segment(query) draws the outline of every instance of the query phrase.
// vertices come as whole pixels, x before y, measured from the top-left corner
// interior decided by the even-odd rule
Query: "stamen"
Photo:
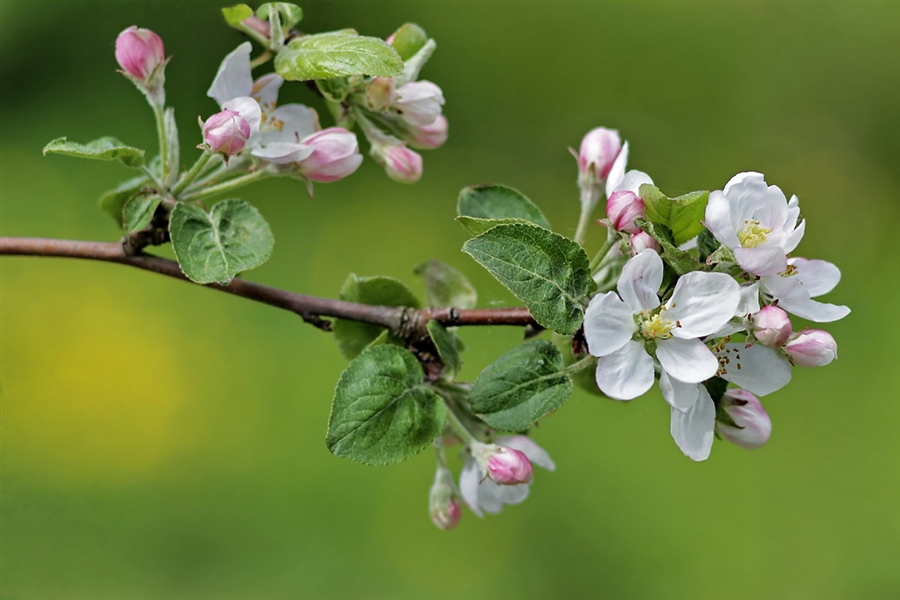
[[[754,248],[765,242],[767,234],[772,230],[761,226],[759,221],[753,220],[745,220],[743,228],[739,231],[737,235],[742,247],[747,248]]]

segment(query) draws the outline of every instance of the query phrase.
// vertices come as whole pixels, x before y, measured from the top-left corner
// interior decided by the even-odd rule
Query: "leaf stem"
[[[265,169],[261,169],[224,182],[204,188],[197,192],[192,194],[188,194],[182,199],[194,201],[204,199],[216,195],[228,192],[260,180],[275,176],[273,172]]]
[[[613,247],[616,241],[616,236],[614,230],[610,228],[607,228],[607,238],[604,244],[595,255],[590,262],[589,269],[593,272],[600,264]]]
[[[574,238],[575,242],[582,245],[587,233],[587,229],[598,200],[598,191],[591,186],[586,186],[581,189],[581,211]]]
[[[475,437],[462,423],[453,411],[451,406],[447,402],[448,414],[448,423],[454,432],[463,442],[467,447],[479,442]]]
[[[214,154],[208,151],[204,151],[191,168],[182,176],[174,187],[171,192],[173,196],[177,198],[187,187],[204,169]]]
[[[596,357],[590,355],[572,364],[565,368],[565,372],[569,374],[575,373],[590,367],[596,363]]]

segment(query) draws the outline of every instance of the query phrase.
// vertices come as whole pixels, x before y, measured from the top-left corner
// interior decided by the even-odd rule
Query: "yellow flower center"
[[[677,324],[663,318],[665,310],[641,321],[641,335],[646,339],[667,339],[672,337],[671,331]]]
[[[772,230],[761,226],[759,221],[751,220],[745,220],[743,228],[737,234],[742,247],[747,248],[754,248],[765,242],[767,234]]]

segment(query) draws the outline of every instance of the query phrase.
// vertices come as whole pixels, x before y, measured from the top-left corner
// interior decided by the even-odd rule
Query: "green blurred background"
[[[826,327],[840,343],[840,360],[823,369],[797,369],[790,386],[763,399],[775,425],[771,443],[756,452],[717,442],[710,460],[697,465],[681,455],[668,434],[669,411],[656,391],[631,403],[615,403],[579,392],[533,434],[560,464],[556,473],[539,472],[527,502],[481,521],[468,512],[454,532],[437,531],[426,514],[434,461],[429,451],[395,467],[373,468],[330,456],[323,442],[332,390],[345,364],[332,339],[286,312],[136,270],[85,261],[8,257],[2,258],[2,597],[6,599],[605,598],[897,598],[900,593],[900,416],[897,231],[900,141],[900,2],[629,3],[552,2],[306,2],[303,28],[313,32],[348,27],[383,38],[405,21],[416,21],[438,40],[439,50],[422,75],[444,89],[452,135],[444,148],[425,154],[425,177],[414,187],[393,183],[369,160],[347,181],[318,186],[311,201],[298,181],[273,181],[243,192],[268,218],[278,239],[273,259],[246,278],[310,294],[335,297],[347,273],[396,276],[421,289],[410,271],[418,261],[438,257],[468,274],[479,285],[482,306],[512,305],[516,301],[458,249],[467,236],[453,221],[456,191],[472,183],[505,182],[532,196],[560,232],[572,233],[577,216],[576,167],[567,150],[595,125],[617,128],[632,145],[631,167],[645,170],[669,194],[722,187],[735,172],[755,170],[800,199],[809,228],[798,254],[838,263],[845,279],[826,300],[852,306],[850,317]],[[155,144],[152,117],[141,96],[115,70],[114,37],[132,23],[153,29],[166,41],[169,104],[176,108],[185,165],[196,156],[197,120],[217,110],[205,92],[222,57],[243,39],[224,25],[215,2],[28,2],[0,2],[2,69],[2,235],[115,240],[119,232],[96,207],[97,196],[131,174],[116,165],[41,155],[43,145],[60,134],[81,142],[107,134],[146,148]],[[464,330],[468,378],[521,338],[518,329]],[[320,104],[304,86],[288,84],[280,100]]]

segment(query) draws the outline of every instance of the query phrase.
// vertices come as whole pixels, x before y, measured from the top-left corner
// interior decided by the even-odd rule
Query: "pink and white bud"
[[[445,102],[441,89],[434,83],[427,81],[417,81],[404,84],[396,90],[392,106],[403,119],[411,125],[420,127],[433,123],[441,113],[442,106]]]
[[[659,244],[654,238],[644,231],[640,230],[638,233],[632,234],[630,238],[631,252],[630,251],[631,256],[635,256],[645,249],[650,249],[658,253],[662,250]]]
[[[270,22],[253,15],[243,20],[242,24],[255,31],[266,38],[270,37],[271,33],[271,27]]]
[[[461,505],[458,499],[458,493],[451,473],[446,467],[439,465],[429,495],[429,511],[432,522],[440,529],[448,530],[457,526],[461,516]]]
[[[757,398],[748,391],[741,389],[728,389],[719,402],[720,415],[717,417],[716,426],[718,434],[729,441],[744,448],[755,449],[764,445],[770,438],[772,427],[770,418]]]
[[[487,459],[486,466],[488,476],[495,482],[502,485],[514,485],[531,482],[533,478],[533,468],[525,453],[515,449],[501,446]]]
[[[615,160],[622,148],[622,142],[618,131],[599,127],[587,133],[582,140],[577,160],[582,181],[592,180],[598,182],[606,179]]]
[[[638,233],[642,230],[635,224],[635,220],[639,218],[645,218],[646,214],[644,201],[632,191],[622,190],[613,193],[608,199],[606,209],[610,224],[617,230],[632,234]]]
[[[163,42],[159,36],[151,30],[130,26],[121,32],[116,39],[115,48],[115,58],[125,74],[132,78],[137,82],[147,83],[158,69],[165,61],[165,54]]]
[[[233,156],[242,150],[251,134],[251,128],[248,122],[239,112],[227,109],[211,116],[202,126],[204,141],[212,152],[220,153],[226,156]]]
[[[827,331],[815,329],[807,329],[791,336],[790,340],[785,344],[784,349],[793,364],[805,367],[814,367],[827,365],[837,358],[837,345],[833,337]]]
[[[411,138],[409,142],[412,147],[419,149],[435,149],[443,145],[446,141],[448,137],[448,122],[445,116],[439,115],[432,124],[424,126],[411,128]]]
[[[384,168],[386,173],[391,179],[403,183],[414,183],[421,178],[423,170],[422,156],[400,144],[381,147],[376,153],[376,157]]]
[[[762,344],[774,348],[779,348],[787,342],[792,332],[792,326],[788,314],[778,306],[770,305],[764,307],[756,313],[750,316],[753,336]]]
[[[302,174],[307,178],[313,181],[324,183],[336,181],[351,174],[357,170],[363,159],[360,153],[357,139],[355,134],[345,129],[337,127],[333,127],[315,133],[301,140],[301,144],[313,147],[313,152],[306,158],[297,163]]]
[[[366,88],[366,103],[369,109],[378,112],[384,110],[392,104],[395,100],[394,79],[390,77],[373,77]]]

